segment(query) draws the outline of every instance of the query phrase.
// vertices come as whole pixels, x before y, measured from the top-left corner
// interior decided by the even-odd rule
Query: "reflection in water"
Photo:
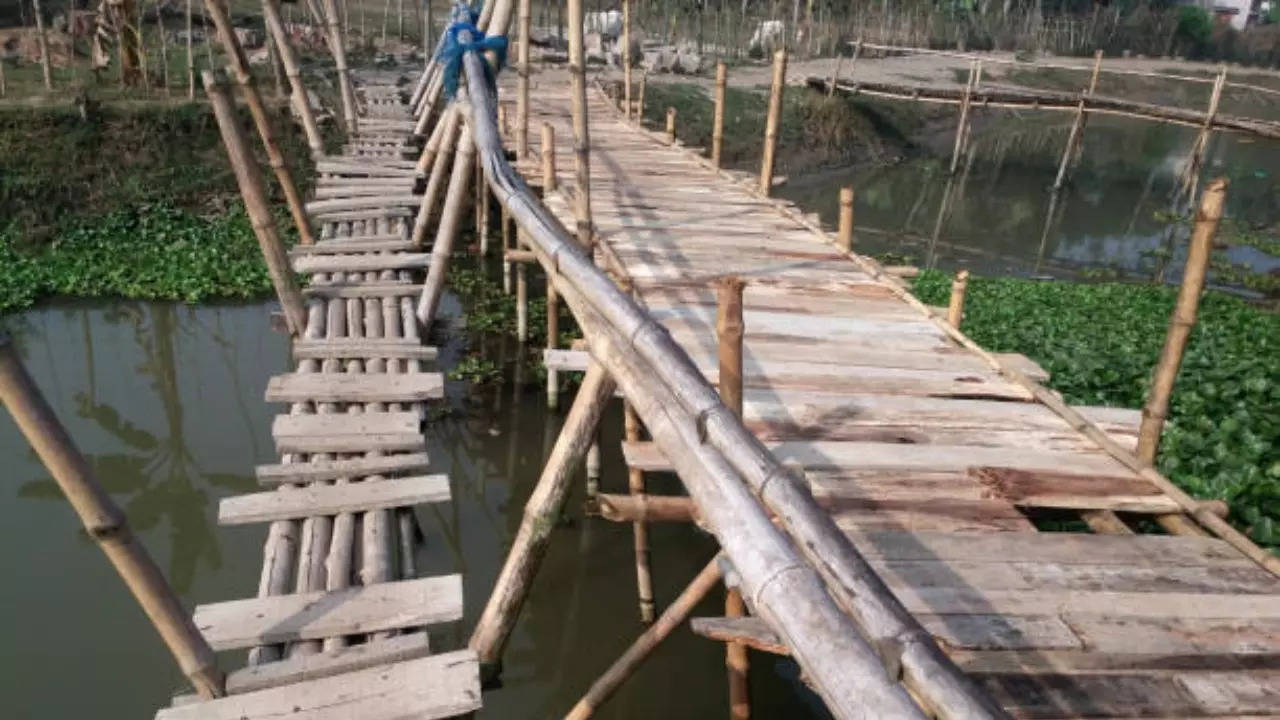
[[[848,184],[856,186],[857,247],[863,252],[904,254],[925,267],[968,267],[985,274],[1077,276],[1086,268],[1104,268],[1132,276],[1175,281],[1186,239],[1186,230],[1163,219],[1197,130],[1101,116],[1090,118],[1080,161],[1060,195],[1050,193],[1068,126],[1033,112],[1021,120],[1007,116],[976,138],[965,166],[953,177],[938,159],[914,160],[894,167],[821,174],[795,180],[779,190],[781,195],[821,214],[823,221],[834,228],[837,212],[837,187]],[[1266,227],[1280,221],[1280,144],[1219,133],[1210,146],[1205,176],[1227,175],[1231,181],[1227,215],[1251,227]],[[1280,269],[1280,260],[1247,247],[1228,251],[1228,260],[1264,272]]]

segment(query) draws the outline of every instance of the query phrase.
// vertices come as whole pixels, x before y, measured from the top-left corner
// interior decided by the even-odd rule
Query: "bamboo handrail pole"
[[[323,140],[301,76],[300,64],[296,52],[291,43],[281,18],[279,0],[262,0],[262,6],[267,27],[282,62],[291,87],[291,96],[294,108],[298,114],[313,157],[320,157],[324,153]]]
[[[530,33],[531,15],[531,0],[519,0],[518,19],[518,41],[517,67],[518,77],[517,100],[516,155],[518,159],[522,160],[529,156],[529,126],[531,67]]]
[[[577,240],[581,247],[589,249],[594,245],[591,206],[590,171],[590,139],[587,112],[584,38],[583,33],[584,17],[583,0],[567,0],[568,26],[568,58],[571,89],[570,93],[572,122],[574,137],[575,185],[573,195]]]
[[[218,0],[205,0],[206,7],[216,27],[232,71],[253,119],[260,139],[266,151],[268,161],[283,192],[301,244],[311,246],[315,241],[300,194],[275,137],[268,114],[251,72],[247,58],[235,34],[226,10]]]
[[[90,467],[22,364],[8,334],[0,330],[0,399],[79,517],[87,533],[105,554],[142,608],[200,697],[208,699],[225,695],[224,676],[217,666],[216,656],[154,561],[130,529],[127,518],[94,476]]]
[[[470,123],[464,123],[459,137],[448,188],[445,197],[440,220],[438,225],[427,275],[417,307],[417,315],[422,328],[429,328],[434,320],[453,248],[458,232],[461,218],[472,179],[475,151]]]
[[[959,328],[963,317],[965,296],[970,275],[969,270],[961,270],[956,273],[952,283],[950,297],[946,317],[948,323],[954,327]]]
[[[720,279],[716,284],[717,303],[716,332],[718,341],[719,391],[725,406],[741,419],[743,410],[743,291],[745,283],[741,277],[731,276]],[[749,664],[747,649],[743,643],[726,642],[726,661],[730,717],[736,720],[747,720],[751,714],[750,696],[748,680]],[[743,617],[746,613],[745,602],[737,589],[728,587],[725,600],[725,617]]]
[[[854,188],[850,186],[841,187],[838,199],[838,246],[846,252],[852,251],[854,236]]]
[[[416,246],[421,247],[425,240],[438,197],[451,161],[456,162],[457,158],[454,149],[456,140],[459,136],[458,128],[462,114],[455,112],[446,114],[442,121],[441,146],[435,155],[430,174],[412,231],[411,239]]]
[[[415,166],[415,178],[426,178],[434,164],[441,147],[447,127],[452,126],[452,132],[456,133],[458,112],[446,112],[434,126],[424,145],[423,150],[418,159]]]
[[[1136,454],[1138,459],[1154,466],[1157,451],[1171,396],[1190,335],[1195,325],[1200,297],[1204,289],[1213,242],[1223,212],[1227,183],[1226,178],[1219,178],[1209,183],[1203,194],[1193,228],[1182,282],[1147,400],[1143,407]]]
[[[617,689],[670,634],[685,621],[700,601],[716,586],[723,576],[720,564],[721,556],[717,555],[703,568],[651,626],[642,633],[588,690],[565,717],[565,720],[585,720],[591,717],[596,709],[614,693]]]
[[[723,135],[727,86],[727,64],[721,60],[716,66],[714,93],[714,107],[711,158],[712,163],[717,167],[722,166]]]
[[[635,557],[637,584],[637,593],[640,620],[644,623],[651,623],[654,619],[655,608],[652,589],[651,560],[647,525],[643,518],[633,521],[633,546]],[[639,418],[629,403],[624,403],[624,439],[629,442],[635,442],[641,440],[640,423]],[[628,498],[645,498],[645,479],[643,470],[633,467],[628,469]],[[597,508],[603,516],[606,512],[600,499],[603,495],[597,494]]]
[[[341,102],[346,130],[349,135],[355,135],[358,130],[357,107],[353,84],[349,74],[345,49],[336,0],[324,0],[325,14],[329,29],[329,44],[331,53],[334,59],[339,81]],[[206,0],[207,5],[217,0]]]
[[[692,362],[663,329],[628,299],[574,246],[567,243],[553,214],[533,199],[523,181],[506,164],[489,121],[477,123],[477,136],[495,193],[546,257],[544,263],[565,277],[560,287],[577,290],[588,303],[605,318],[640,356],[663,371],[644,377],[648,384],[657,376],[678,390],[677,398],[695,418],[702,418],[709,446],[737,458],[730,461],[783,520],[787,531],[797,538],[796,546],[820,565],[844,603],[860,610],[858,618],[884,652],[896,645],[904,648],[900,659],[910,681],[927,684],[923,693],[931,704],[955,710],[948,717],[1005,717],[940,651],[930,637],[896,600],[829,517],[803,488],[733,416],[725,418],[726,410]],[[464,58],[469,87],[478,98],[472,108],[477,119],[490,116],[493,102],[482,71],[469,56]],[[788,501],[801,510],[798,514],[785,505]],[[649,418],[644,418],[652,433],[658,438]]]
[[[292,273],[286,252],[277,232],[261,176],[241,130],[230,98],[225,86],[219,83],[212,71],[204,71],[202,77],[206,92],[210,100],[228,156],[236,176],[240,192],[278,297],[291,335],[296,337],[305,329],[307,317],[301,294]]]
[[[774,53],[771,88],[766,120],[766,125],[759,183],[760,192],[765,195],[769,194],[772,188],[779,127],[781,118],[787,59],[787,53],[783,48]]]
[[[566,502],[571,481],[591,442],[603,411],[613,396],[616,385],[602,367],[593,363],[589,367],[533,492],[525,506],[520,526],[482,614],[467,645],[475,651],[483,664],[497,662],[523,605]]]
[[[43,82],[45,89],[52,90],[53,86],[52,73],[47,34],[41,10],[40,0],[32,0],[33,7],[37,29],[37,38],[41,59]]]
[[[631,0],[622,0],[622,12],[623,24],[622,31],[623,91],[623,97],[624,119],[630,120],[633,114],[632,99],[632,70],[633,60],[631,52],[631,26],[632,22],[631,13]]]

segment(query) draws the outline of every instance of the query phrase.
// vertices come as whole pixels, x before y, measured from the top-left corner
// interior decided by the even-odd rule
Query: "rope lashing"
[[[474,23],[477,18],[473,11],[468,11],[466,20],[457,20],[448,27],[444,38],[436,57],[437,62],[442,66],[443,89],[446,99],[452,99],[456,94],[462,67],[462,58],[465,52],[480,52],[493,51],[497,57],[497,70],[505,65],[509,40],[503,35],[486,36]],[[493,81],[493,70],[486,65],[486,78],[492,87]],[[461,41],[458,35],[463,32],[470,32],[471,41]]]

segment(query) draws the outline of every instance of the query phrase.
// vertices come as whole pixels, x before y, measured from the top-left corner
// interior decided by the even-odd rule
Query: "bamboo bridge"
[[[582,50],[582,2],[570,1],[570,72],[531,72],[528,0],[489,2],[477,18],[457,8],[439,55],[418,77],[348,70],[336,19],[330,28],[349,137],[341,155],[325,155],[287,37],[272,27],[318,167],[315,197],[303,204],[283,163],[225,10],[207,3],[302,241],[286,254],[227,84],[206,72],[205,85],[293,337],[295,371],[270,379],[265,400],[286,406],[271,429],[281,461],[256,469],[263,491],[223,500],[219,522],[267,525],[257,597],[202,605],[186,617],[84,466],[57,460],[78,457],[2,342],[0,393],[155,623],[198,694],[180,696],[155,716],[161,720],[299,718],[452,718],[481,708],[481,671],[495,671],[580,465],[591,464],[599,420],[619,393],[626,404],[625,474],[588,471],[592,503],[604,520],[631,523],[635,532],[638,612],[647,629],[565,717],[588,718],[668,634],[688,621],[695,633],[725,644],[731,716],[749,717],[748,649],[791,657],[835,718],[1280,718],[1280,561],[1226,524],[1216,506],[1191,499],[1151,467],[1154,445],[1204,277],[1190,270],[1167,347],[1147,411],[1071,406],[1040,384],[1047,375],[1025,356],[989,354],[962,333],[964,274],[945,310],[924,306],[891,269],[854,252],[851,214],[834,235],[789,203],[769,198],[782,89],[775,75],[761,176],[743,178],[666,136],[641,128],[628,70],[621,102],[588,85]],[[487,239],[490,207],[501,212],[503,262],[517,269],[522,308],[532,267],[546,274],[550,323],[563,301],[584,335],[574,348],[547,347],[550,397],[557,398],[559,373],[585,372],[484,612],[465,649],[434,648],[430,628],[462,617],[461,577],[417,577],[413,505],[449,501],[449,478],[432,472],[421,432],[425,404],[443,396],[433,348],[425,345],[468,206]],[[671,604],[656,607],[650,576],[664,567],[649,551],[647,529],[654,522],[697,523],[722,548]],[[517,78],[492,81],[500,43],[478,42],[477,27],[504,30],[516,19]],[[1208,183],[1192,249],[1207,256],[1225,187]],[[689,619],[697,602],[722,583],[728,589],[724,615]],[[688,495],[647,493],[646,474],[676,472]],[[223,675],[213,652],[247,649],[248,665]],[[573,161],[556,163],[556,138],[572,138]],[[279,25],[277,0],[263,1],[269,25]],[[446,98],[447,72],[459,72],[457,97]]]

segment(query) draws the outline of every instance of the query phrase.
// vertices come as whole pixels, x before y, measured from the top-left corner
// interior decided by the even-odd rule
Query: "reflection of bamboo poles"
[[[127,519],[94,477],[89,466],[23,366],[7,333],[0,333],[0,398],[80,518],[89,536],[99,545],[143,609],[195,689],[205,699],[224,695],[224,677],[218,669],[215,655],[153,560],[130,530]]]
[[[622,32],[623,92],[623,110],[624,118],[629,120],[633,115],[632,100],[632,68],[633,60],[631,52],[631,0],[622,0],[623,27]],[[717,69],[717,84],[719,81],[719,69]]]

